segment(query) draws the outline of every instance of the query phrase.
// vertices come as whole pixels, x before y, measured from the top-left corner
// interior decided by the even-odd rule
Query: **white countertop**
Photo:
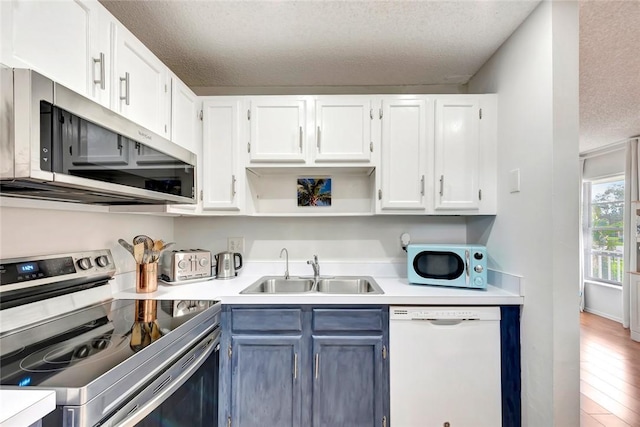
[[[148,293],[135,293],[135,272],[130,272],[117,275],[112,282],[113,297],[117,299],[167,299],[190,300],[218,300],[225,304],[292,304],[409,305],[518,305],[524,304],[523,279],[517,276],[489,270],[488,277],[490,285],[484,290],[418,285],[409,284],[407,278],[402,276],[407,266],[401,263],[376,262],[366,263],[323,263],[323,276],[371,276],[385,292],[380,295],[353,295],[320,293],[300,294],[240,294],[240,292],[264,276],[283,276],[282,263],[268,262],[252,262],[245,265],[236,278],[224,280],[211,279],[178,285],[159,284],[157,292]],[[0,390],[0,427],[16,426],[21,427],[31,425],[55,409],[55,392],[38,390]],[[310,267],[302,263],[294,263],[290,265],[291,276],[306,276]]]
[[[270,275],[282,276],[282,264],[277,264],[278,274],[266,263],[240,272],[237,278],[223,280],[211,279],[194,283],[171,285],[159,283],[157,292],[145,293],[135,293],[133,272],[130,277],[126,274],[119,275],[114,294],[115,299],[189,299],[219,300],[224,304],[335,304],[410,305],[522,305],[524,300],[520,278],[502,273],[491,272],[488,278],[498,284],[489,285],[486,290],[455,288],[436,286],[412,285],[406,278],[395,276],[396,266],[390,265],[363,266],[362,264],[342,265],[326,269],[327,276],[350,275],[372,276],[385,293],[380,295],[311,293],[303,294],[240,294],[240,292],[263,276]],[[298,275],[292,270],[292,276]]]
[[[43,418],[46,415],[54,410],[56,406],[55,391],[39,390],[0,390],[0,426],[5,427],[22,427],[29,426]]]

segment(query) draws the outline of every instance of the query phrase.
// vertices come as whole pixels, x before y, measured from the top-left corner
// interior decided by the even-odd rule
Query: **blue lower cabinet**
[[[220,372],[220,396],[219,427],[262,427],[267,426],[290,427],[384,427],[388,425],[389,398],[388,341],[388,307],[341,307],[285,306],[278,308],[271,306],[223,306]]]
[[[313,390],[312,427],[363,427],[382,426],[384,414],[384,382],[383,335],[376,336],[313,336]]]
[[[301,398],[302,394],[299,368],[302,336],[238,336],[232,337],[231,376],[231,426],[256,427],[272,426],[293,427],[301,426]]]

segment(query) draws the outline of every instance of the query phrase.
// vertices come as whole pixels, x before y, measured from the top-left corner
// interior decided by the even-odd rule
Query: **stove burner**
[[[81,344],[73,346],[56,344],[34,352],[28,355],[21,360],[19,364],[20,368],[24,371],[34,373],[54,372],[63,370],[69,367],[69,365],[83,361],[87,363],[95,363],[106,357],[112,357],[114,353],[127,349],[127,345],[122,345],[126,340],[126,336],[118,334],[106,334]],[[113,351],[104,351],[110,349],[111,347]]]

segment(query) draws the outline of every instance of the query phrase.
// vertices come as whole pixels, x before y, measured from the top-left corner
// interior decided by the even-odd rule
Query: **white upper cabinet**
[[[293,162],[304,163],[306,156],[306,130],[307,100],[297,97],[280,96],[282,97],[256,97],[250,99],[246,118],[250,123],[250,135],[247,148],[250,162]]]
[[[217,97],[214,99],[204,98],[203,105],[203,186],[202,205],[203,209],[238,211],[244,209],[244,193],[245,172],[239,161],[239,145],[241,134],[240,119],[242,102],[240,97]]]
[[[169,139],[170,95],[169,91],[168,70],[163,63],[123,26],[119,26],[115,35],[115,49],[114,56],[115,70],[112,104],[113,109],[131,120]]]
[[[423,212],[428,208],[427,197],[428,174],[427,163],[432,157],[428,150],[428,143],[433,133],[433,118],[432,105],[429,98],[422,96],[411,97],[404,96],[386,97],[382,99],[381,165],[378,174],[379,183],[378,196],[379,213],[394,213],[398,210],[408,213],[416,213]]]
[[[200,152],[201,142],[201,133],[199,129],[201,125],[200,115],[202,110],[202,102],[181,80],[172,75],[171,82],[171,140],[186,149],[197,154]]]
[[[105,9],[99,2],[94,0],[48,1],[12,0],[0,2],[0,62],[11,67],[31,69],[119,113],[162,136],[170,139],[171,100],[170,81],[167,67]]]
[[[372,96],[333,96],[331,97],[319,97],[315,102],[315,140],[314,159],[315,163],[326,162],[369,162],[371,158],[373,149],[372,134],[373,110]]]
[[[97,1],[89,0],[63,1],[44,1],[13,0],[0,2],[1,13],[0,34],[2,41],[0,55],[0,62],[12,67],[32,69],[88,97],[102,99],[101,92],[108,91],[108,55],[109,37],[108,28],[100,28],[100,15],[103,8]]]
[[[457,96],[453,97],[438,97],[435,102],[435,121],[434,186],[435,210],[465,210],[478,209],[481,196],[479,185],[479,165],[480,121],[481,114],[478,97],[470,96]]]
[[[264,166],[284,165],[345,166],[365,166],[374,165],[376,156],[374,152],[374,125],[379,125],[378,112],[374,105],[376,97],[368,95],[360,96],[345,95],[325,96],[289,96],[249,97],[249,105],[246,118],[249,122],[248,159],[250,164],[264,163]]]

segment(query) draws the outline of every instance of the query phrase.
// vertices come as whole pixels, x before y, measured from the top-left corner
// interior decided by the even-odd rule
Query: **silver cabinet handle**
[[[93,58],[94,68],[93,66],[94,77],[94,81],[93,79],[94,84],[99,84],[101,90],[105,90],[106,85],[105,72],[105,54],[101,51],[98,58]],[[95,79],[95,66],[96,62],[100,64],[100,75],[99,79]]]
[[[318,125],[317,130],[317,148],[318,152],[320,152],[321,142],[321,129]]]
[[[315,378],[318,379],[319,377],[319,353],[316,353],[315,358]]]
[[[232,198],[235,197],[236,193],[236,179],[235,175],[232,175]]]
[[[294,353],[294,379],[297,379],[298,363],[298,354],[296,353]]]
[[[301,154],[303,150],[303,130],[301,125],[299,128],[299,147]]]
[[[444,175],[441,175],[439,183],[440,183],[440,190],[439,192],[440,196],[443,196],[444,182]]]
[[[421,180],[421,195],[424,196],[425,192],[425,177],[426,176],[422,175]]]
[[[125,84],[125,92],[124,97],[121,93],[120,97],[120,100],[124,100],[126,105],[130,105],[130,77],[129,72],[125,72],[125,77],[120,77],[121,91],[122,92],[122,82],[126,83]]]

